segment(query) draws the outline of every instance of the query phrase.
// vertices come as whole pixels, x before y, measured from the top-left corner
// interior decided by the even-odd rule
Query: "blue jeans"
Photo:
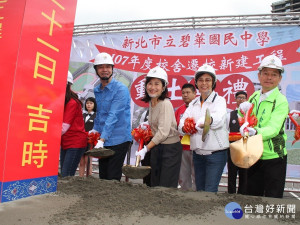
[[[81,158],[83,155],[86,149],[87,148],[70,148],[65,150],[61,149],[60,153],[60,157],[61,173],[62,177],[69,176],[74,176],[79,163]]]
[[[210,155],[199,155],[194,152],[193,153],[193,158],[195,173],[196,190],[199,191],[216,192],[218,191],[218,187],[223,171],[225,165],[227,161],[227,150],[223,150],[225,151],[219,151],[214,153]]]

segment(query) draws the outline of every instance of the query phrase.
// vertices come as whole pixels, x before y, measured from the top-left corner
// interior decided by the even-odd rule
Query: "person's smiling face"
[[[205,73],[204,74],[200,76],[197,80],[197,85],[198,89],[202,96],[203,95],[208,95],[212,92],[213,80],[211,76],[209,74]]]
[[[102,65],[97,65],[96,70],[97,68],[97,72],[100,77],[101,78],[108,79],[112,73],[113,69],[113,66],[108,64],[100,64]]]
[[[262,87],[262,92],[265,93],[271,90],[272,90],[278,86],[282,78],[282,76],[278,69],[270,68],[263,68],[258,74],[258,78]]]
[[[157,98],[161,95],[164,90],[163,84],[161,80],[157,78],[153,78],[147,83],[146,88],[146,90],[148,94],[151,98]]]

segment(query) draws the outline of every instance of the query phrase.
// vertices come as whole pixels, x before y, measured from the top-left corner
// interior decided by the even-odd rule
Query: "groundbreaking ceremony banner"
[[[82,101],[93,95],[93,87],[99,84],[99,80],[94,71],[92,62],[99,52],[106,52],[112,55],[114,62],[114,78],[124,83],[130,90],[132,102],[132,128],[137,127],[146,113],[148,105],[141,101],[144,91],[145,76],[150,69],[156,66],[160,66],[167,71],[169,82],[168,89],[170,98],[175,110],[183,103],[181,95],[181,88],[184,83],[194,83],[194,72],[202,65],[206,63],[216,68],[217,78],[216,92],[226,98],[228,111],[235,109],[236,105],[234,94],[239,91],[246,91],[250,95],[261,87],[258,78],[258,67],[265,56],[272,54],[277,56],[282,60],[285,70],[279,89],[287,98],[291,109],[300,110],[300,56],[299,52],[300,42],[300,26],[284,26],[252,27],[246,27],[234,28],[207,28],[138,32],[107,33],[78,36],[74,36],[71,49],[70,68],[75,77],[74,90],[79,93]],[[298,142],[292,146],[294,128],[288,119],[286,126],[288,134],[287,147],[290,153],[300,155],[300,146]],[[288,175],[295,177],[300,177],[299,160],[289,161]]]
[[[5,202],[27,197],[56,191],[57,183],[60,143],[66,84],[76,5],[77,1],[71,0],[1,0],[0,5],[0,42],[1,50],[0,57],[2,101],[1,118],[0,116],[1,129],[0,142],[1,146],[0,157],[0,201]]]

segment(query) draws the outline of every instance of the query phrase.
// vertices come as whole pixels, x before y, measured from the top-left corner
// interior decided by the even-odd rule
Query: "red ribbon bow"
[[[247,111],[247,112],[242,111],[244,110],[240,110],[240,111],[244,117],[239,117],[238,119],[240,127],[241,126],[246,122],[250,123],[249,124],[248,127],[254,127],[256,126],[258,121],[256,117],[252,111],[253,111],[254,104],[251,104],[251,106]]]
[[[298,112],[292,112],[294,113],[289,113],[288,115],[292,122],[295,126],[296,127],[295,129],[294,138],[294,142],[293,140],[292,145],[299,140],[300,140],[300,126],[297,122],[293,117],[294,114],[296,114],[300,115],[300,113]]]
[[[89,133],[88,136],[88,143],[92,145],[93,146],[95,146],[100,138],[100,134],[97,132],[94,133],[93,131],[93,133]]]
[[[151,129],[149,125],[144,125],[148,128],[144,129],[143,129],[140,127],[133,129],[131,133],[134,139],[138,142],[140,142],[140,140],[142,140],[146,143],[147,143],[152,139],[153,135]]]
[[[196,124],[194,118],[190,117],[189,117],[187,118],[186,118],[184,122],[184,126],[183,129],[185,133],[194,134],[198,131],[197,130],[195,126]]]

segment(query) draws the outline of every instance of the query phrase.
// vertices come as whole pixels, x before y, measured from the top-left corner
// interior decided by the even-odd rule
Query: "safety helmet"
[[[197,88],[197,81],[200,76],[206,73],[210,75],[213,79],[213,88],[214,90],[216,83],[216,79],[217,81],[216,76],[215,69],[211,66],[205,63],[206,64],[204,64],[200,67],[198,69],[195,74],[194,79],[195,77],[195,85]]]
[[[165,70],[158,66],[155,67],[151,69],[150,70],[146,76],[146,78],[151,78],[149,77],[157,78],[161,79],[165,81],[165,86],[169,85],[168,84],[168,78],[167,74]]]
[[[109,53],[101,52],[103,53],[100,53],[95,57],[94,66],[99,65],[105,64],[114,65],[113,59],[112,59],[111,55],[107,54]]]
[[[71,83],[72,85],[73,83],[73,76],[71,72],[69,70],[68,73],[67,82]]]
[[[284,69],[282,65],[282,61],[276,56],[274,55],[270,55],[263,58],[263,60],[261,62],[260,67],[259,65],[258,69],[260,72],[263,68],[267,67],[265,68],[271,68],[280,70],[282,74],[284,71]]]

